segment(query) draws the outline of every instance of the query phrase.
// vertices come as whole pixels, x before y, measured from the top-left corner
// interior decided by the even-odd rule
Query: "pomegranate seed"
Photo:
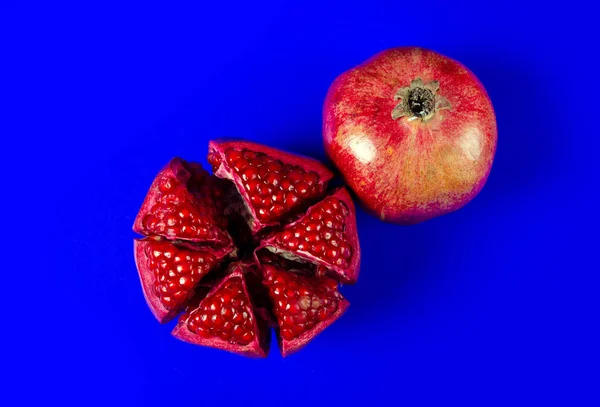
[[[281,332],[281,336],[286,340],[292,340],[297,335],[290,329],[282,329]]]
[[[242,158],[238,158],[240,159],[235,160],[232,164],[233,169],[238,173],[244,169],[247,165],[248,164],[246,160]]]
[[[338,253],[337,249],[336,249],[332,247],[328,247],[325,252],[325,257],[330,260],[334,260]]]
[[[173,188],[173,184],[177,182],[174,179],[168,178],[164,180],[164,182],[159,185],[159,188],[160,192],[165,193],[167,193]]]
[[[294,184],[298,183],[301,179],[302,181],[303,173],[297,170],[292,170],[288,175],[288,180]]]
[[[308,184],[310,186],[312,186],[318,183],[318,175],[314,172],[310,171],[312,172],[308,172],[304,173],[302,178],[304,182]]]
[[[321,222],[311,221],[305,226],[306,231],[319,231],[321,228]]]
[[[274,204],[270,211],[278,218],[282,216],[285,212],[285,207],[282,205],[276,204],[275,206]]]
[[[284,192],[282,191],[276,191],[272,196],[271,198],[274,203],[283,203],[284,201]]]
[[[305,238],[306,242],[311,243],[315,243],[320,241],[320,234],[316,230],[314,231],[309,231],[305,234]]]
[[[278,187],[280,182],[279,178],[279,174],[272,172],[270,172],[264,177],[263,178],[266,183],[274,187]]]
[[[242,157],[242,153],[240,151],[232,149],[228,149],[225,153],[226,158],[228,163],[231,164]]]
[[[308,195],[309,191],[309,187],[308,184],[302,181],[299,181],[295,186],[296,191],[302,196],[304,196]]]
[[[254,159],[257,155],[255,152],[248,150],[244,150],[242,155],[246,160],[250,160]]]
[[[285,194],[285,198],[284,201],[286,206],[288,207],[292,207],[296,205],[298,203],[299,199],[297,195],[293,192],[288,192]]]
[[[245,181],[253,180],[257,178],[258,177],[258,173],[255,167],[246,167],[241,173],[241,178]]]
[[[283,179],[280,184],[280,187],[282,191],[289,191],[294,189],[293,183],[288,179]]]

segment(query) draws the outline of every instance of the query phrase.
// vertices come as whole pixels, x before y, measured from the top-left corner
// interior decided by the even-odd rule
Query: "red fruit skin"
[[[471,71],[460,63],[430,50],[416,47],[401,47],[383,51],[335,79],[328,92],[323,109],[323,134],[325,150],[366,209],[382,220],[399,224],[415,224],[459,209],[476,196],[483,187],[490,172],[497,145],[497,126],[492,104],[483,86]],[[391,112],[399,102],[395,98],[396,92],[416,78],[422,78],[423,82],[439,81],[439,94],[450,102],[450,109],[436,111],[433,118],[427,121],[411,120],[407,117],[392,119]]]
[[[228,148],[232,148],[240,150],[247,149],[256,152],[265,154],[287,164],[301,167],[304,171],[312,171],[318,174],[320,183],[326,188],[328,182],[332,179],[334,174],[320,162],[311,158],[294,154],[281,150],[248,141],[231,139],[217,139],[209,142],[209,149],[208,160],[213,166],[213,173],[218,177],[232,180],[235,184],[244,202],[249,203],[250,199],[248,193],[240,184],[241,182],[233,170],[223,163],[225,160],[224,153]],[[249,213],[250,219],[247,219],[252,233],[256,234],[266,227],[279,225],[279,221],[271,222],[262,222],[258,219],[256,211],[252,205],[248,204],[246,208]]]
[[[344,314],[350,305],[349,301],[344,298],[340,295],[340,299],[337,304],[337,310],[325,320],[317,323],[314,327],[292,339],[288,340],[282,337],[278,326],[276,326],[279,347],[283,358],[297,352],[307,345],[313,339],[325,329],[332,324]],[[285,275],[291,273],[295,273],[299,271],[293,270],[279,269],[278,267],[270,265],[261,265],[261,269],[267,285],[279,274]],[[302,271],[299,272],[300,277],[312,280],[316,280],[329,279],[329,277],[319,277],[308,275],[304,275]]]
[[[270,334],[268,323],[261,317],[261,313],[253,309],[254,317],[253,324],[254,336],[254,340],[246,345],[226,341],[218,337],[206,338],[196,334],[188,329],[189,316],[194,311],[192,310],[187,314],[182,315],[177,325],[172,332],[172,335],[178,339],[188,343],[227,351],[236,354],[252,358],[266,358],[269,352]],[[218,282],[213,287],[203,299],[196,298],[194,302],[198,303],[196,309],[202,306],[202,300],[209,298],[232,278],[241,278],[242,282],[243,290],[247,298],[252,301],[244,276],[248,272],[240,262],[231,266],[231,272]]]
[[[345,217],[345,228],[344,235],[346,236],[352,250],[352,255],[348,267],[340,267],[324,260],[322,256],[318,257],[305,250],[295,250],[290,252],[302,260],[307,261],[318,266],[324,266],[335,277],[345,284],[355,284],[359,276],[361,257],[361,252],[356,223],[355,208],[351,197],[346,188],[342,187],[329,196],[338,199],[344,203],[348,209],[349,215]],[[278,237],[282,232],[276,231],[263,240],[255,253],[264,248],[268,248],[277,253],[284,253],[290,250],[278,242]],[[311,214],[326,199],[310,207],[307,211],[305,215],[292,223],[285,226],[283,231],[291,229],[311,215]]]
[[[211,176],[197,163],[188,162],[176,156],[164,167],[155,178],[135,219],[133,229],[137,233],[148,236],[159,235],[171,240],[175,239],[206,243],[221,246],[231,246],[233,241],[225,230],[227,226],[227,219],[219,212],[223,209],[214,207],[214,203],[220,193],[218,179]],[[185,231],[181,231],[181,225],[176,223],[171,229],[166,224],[163,230],[148,228],[145,224],[146,217],[156,215],[157,206],[165,214],[172,216],[175,221],[207,228],[207,233],[202,235],[191,233],[189,228]],[[183,209],[189,211],[184,218],[175,212],[169,212],[160,201],[167,193],[161,191],[167,181],[171,183],[171,193],[179,198],[180,206],[173,206],[177,210]]]
[[[142,239],[134,239],[134,253],[135,261],[144,297],[148,306],[153,314],[160,323],[165,323],[171,321],[181,310],[185,303],[182,303],[179,307],[171,309],[166,308],[158,296],[154,294],[153,286],[155,282],[154,273],[147,267],[149,260],[147,254],[146,249],[152,242],[161,241],[155,238],[146,238]],[[227,257],[236,253],[229,247],[218,249],[210,249],[210,253],[214,256],[216,260],[213,267],[215,267]],[[179,249],[187,249],[194,250],[192,245],[188,245],[184,242],[178,242]],[[171,244],[167,241],[162,241],[165,244]],[[201,248],[196,248],[196,250],[204,250]]]

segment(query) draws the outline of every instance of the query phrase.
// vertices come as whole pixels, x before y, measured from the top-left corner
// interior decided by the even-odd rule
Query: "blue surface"
[[[594,10],[575,1],[560,7],[523,2],[371,1],[361,4],[344,1],[271,1],[171,7],[80,2],[47,4],[3,3],[0,15],[3,35],[2,128],[3,201],[9,206],[3,216],[4,324],[2,405],[31,402],[88,405],[367,405],[446,406],[533,405],[588,406],[598,396],[597,337],[593,329],[598,327],[597,280],[597,199],[597,70],[592,31]],[[175,154],[204,163],[208,140],[221,135],[243,137],[323,158],[320,136],[322,103],[329,84],[340,73],[382,49],[402,45],[423,45],[458,59],[474,71],[490,93],[499,121],[499,147],[489,182],[477,199],[459,212],[409,228],[383,224],[361,212],[357,213],[364,260],[359,284],[343,289],[352,304],[347,314],[300,353],[284,360],[274,348],[269,359],[256,361],[182,343],[169,336],[170,327],[157,324],[143,300],[132,256],[132,221],[156,172]]]

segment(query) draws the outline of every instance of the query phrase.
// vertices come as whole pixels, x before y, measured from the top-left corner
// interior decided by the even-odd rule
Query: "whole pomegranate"
[[[210,142],[208,159],[216,176],[211,175],[198,164],[174,158],[157,175],[135,220],[133,230],[147,237],[134,240],[135,259],[145,299],[150,309],[159,322],[164,323],[181,314],[172,335],[186,342],[217,348],[252,357],[265,357],[269,351],[270,325],[276,329],[281,353],[286,356],[300,349],[343,314],[350,304],[338,291],[339,282],[351,284],[357,281],[361,255],[352,200],[344,188],[328,190],[327,185],[333,175],[325,166],[314,160],[250,142],[217,140]]]
[[[384,51],[339,76],[330,87],[324,104],[323,119],[323,136],[326,151],[364,207],[382,220],[400,224],[413,224],[457,210],[470,201],[483,187],[490,172],[497,144],[497,126],[492,104],[483,86],[474,75],[461,63],[432,51],[415,47],[403,47]]]

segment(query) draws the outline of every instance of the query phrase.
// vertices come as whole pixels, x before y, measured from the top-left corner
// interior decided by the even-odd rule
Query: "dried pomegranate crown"
[[[281,352],[286,356],[300,349],[343,314],[350,304],[338,291],[339,283],[353,284],[357,280],[360,262],[360,248],[357,234],[354,205],[345,187],[328,191],[327,186],[333,175],[324,165],[317,161],[251,142],[218,140],[210,142],[208,159],[215,175],[211,175],[198,164],[174,158],[157,175],[136,218],[133,230],[147,237],[134,240],[135,259],[145,299],[152,312],[162,324],[181,314],[172,335],[186,342],[220,349],[252,357],[266,357],[269,349],[270,326],[275,327]]]

